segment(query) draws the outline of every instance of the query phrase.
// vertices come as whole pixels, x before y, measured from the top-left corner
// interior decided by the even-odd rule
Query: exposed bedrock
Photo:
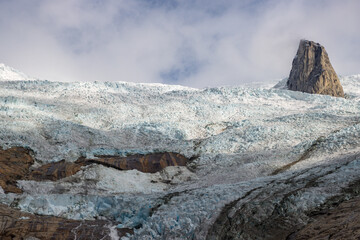
[[[144,155],[137,154],[125,157],[109,156],[99,156],[95,159],[85,159],[83,158],[78,160],[77,163],[88,163],[86,164],[95,163],[101,164],[121,170],[131,170],[135,169],[142,172],[147,173],[154,173],[160,171],[166,167],[171,166],[186,166],[188,159],[180,154],[174,153],[168,152],[170,153],[155,153]]]
[[[73,175],[82,169],[80,167],[95,163],[121,170],[131,170],[135,169],[145,173],[154,173],[160,171],[166,167],[171,166],[185,166],[189,159],[180,154],[174,153],[152,153],[154,154],[140,155],[131,155],[126,157],[110,156],[99,156],[95,159],[89,159],[81,158],[74,163],[64,161],[64,160],[57,162],[49,163],[31,171],[26,179],[39,181],[44,180],[50,180],[55,181]]]
[[[301,40],[299,46],[297,53],[293,61],[289,78],[287,82],[287,86],[289,90],[298,91],[315,94],[331,95],[337,97],[344,97],[344,93],[339,79],[331,64],[327,53],[324,47],[319,44],[312,41],[305,40]]]
[[[30,168],[35,162],[32,156],[33,154],[31,150],[26,148],[20,147],[14,147],[4,150],[0,148],[0,185],[5,193],[13,192],[11,193],[22,193],[22,190],[17,187],[17,180],[37,180],[35,181],[50,180],[55,181],[72,175],[79,171],[84,164],[71,163],[63,161],[52,163],[46,164],[38,168],[31,170]]]
[[[0,185],[6,194],[8,192],[19,193],[23,192],[16,185],[16,181],[24,179],[28,173],[30,166],[35,162],[31,155],[32,151],[28,149],[20,147],[14,147],[9,149],[4,150],[0,148]]]
[[[54,181],[59,180],[63,178],[71,176],[80,171],[82,166],[84,166],[84,164],[73,163],[63,160],[61,161],[47,164],[43,165],[42,166],[31,171],[26,179],[27,180],[36,180],[34,181],[49,180]]]
[[[123,236],[127,233],[132,233],[132,229],[121,229],[115,228],[114,223],[105,220],[83,221],[79,221],[49,216],[41,216],[22,212],[11,208],[5,205],[0,204],[0,239],[6,240],[19,239],[33,239],[31,238],[40,239],[66,240],[79,239],[85,240],[96,239],[112,239],[110,235],[119,237]]]
[[[126,157],[108,156],[99,156],[95,159],[88,159],[82,158],[74,163],[63,161],[46,164],[36,168],[31,167],[35,162],[32,151],[30,149],[19,147],[15,147],[4,150],[0,148],[0,185],[5,193],[22,193],[22,190],[17,187],[17,180],[56,181],[71,176],[81,170],[83,166],[94,164],[94,163],[108,166],[120,170],[129,170],[136,169],[143,172],[150,173],[155,173],[169,166],[185,166],[188,161],[183,155],[175,153],[157,153],[145,155],[134,155]],[[127,228],[123,229],[118,229],[113,222],[106,220],[80,221],[50,216],[42,216],[22,212],[9,206],[0,204],[0,239],[31,239],[31,237],[38,239],[114,239],[109,236],[122,236],[128,233],[133,234],[132,230]]]
[[[11,192],[14,193],[20,193],[23,191],[17,187],[17,180],[29,180],[42,181],[46,180],[55,181],[71,176],[80,171],[83,166],[96,163],[120,170],[131,170],[135,169],[145,173],[155,173],[169,166],[185,166],[189,162],[187,158],[180,154],[174,153],[155,153],[144,155],[131,155],[126,157],[110,156],[99,156],[95,159],[89,159],[81,158],[74,163],[63,161],[55,162],[46,164],[34,169],[30,169],[34,161],[31,150],[20,147],[14,147],[4,150],[0,149],[0,185],[5,193]]]

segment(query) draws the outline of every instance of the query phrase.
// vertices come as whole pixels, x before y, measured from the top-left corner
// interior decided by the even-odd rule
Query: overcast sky
[[[109,81],[154,82],[185,85],[195,87],[234,85],[253,82],[270,82],[288,76],[300,39],[304,38],[318,42],[325,46],[334,67],[339,75],[360,74],[360,0],[197,0],[63,0],[59,1],[43,0],[0,0],[0,62],[18,69],[32,76],[55,81]]]

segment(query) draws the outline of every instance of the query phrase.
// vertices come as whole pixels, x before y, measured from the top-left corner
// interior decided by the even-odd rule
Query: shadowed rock
[[[328,55],[324,47],[319,44],[312,41],[301,40],[297,53],[293,61],[289,78],[287,82],[287,86],[289,90],[298,91],[315,94],[331,95],[337,97],[344,97],[344,92],[338,77],[330,62]]]
[[[115,168],[121,170],[131,170],[135,169],[142,172],[147,173],[154,173],[160,171],[168,166],[185,166],[189,160],[181,154],[173,153],[151,153],[153,154],[141,155],[138,154],[125,157],[110,156],[100,156],[96,159],[79,159],[76,163],[82,163],[84,162],[88,164],[91,163],[96,163]]]

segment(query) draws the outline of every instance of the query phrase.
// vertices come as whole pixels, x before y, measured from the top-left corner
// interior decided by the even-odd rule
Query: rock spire
[[[344,92],[338,77],[330,62],[328,55],[324,47],[319,44],[312,41],[305,40],[301,40],[299,46],[297,53],[293,61],[289,78],[287,82],[287,86],[289,90],[307,92],[307,93],[329,95],[337,97],[344,97]]]

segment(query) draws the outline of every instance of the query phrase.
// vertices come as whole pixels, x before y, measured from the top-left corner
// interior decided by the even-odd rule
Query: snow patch
[[[120,238],[117,231],[116,225],[109,225],[108,227],[110,231],[109,236],[111,240],[119,240]]]

